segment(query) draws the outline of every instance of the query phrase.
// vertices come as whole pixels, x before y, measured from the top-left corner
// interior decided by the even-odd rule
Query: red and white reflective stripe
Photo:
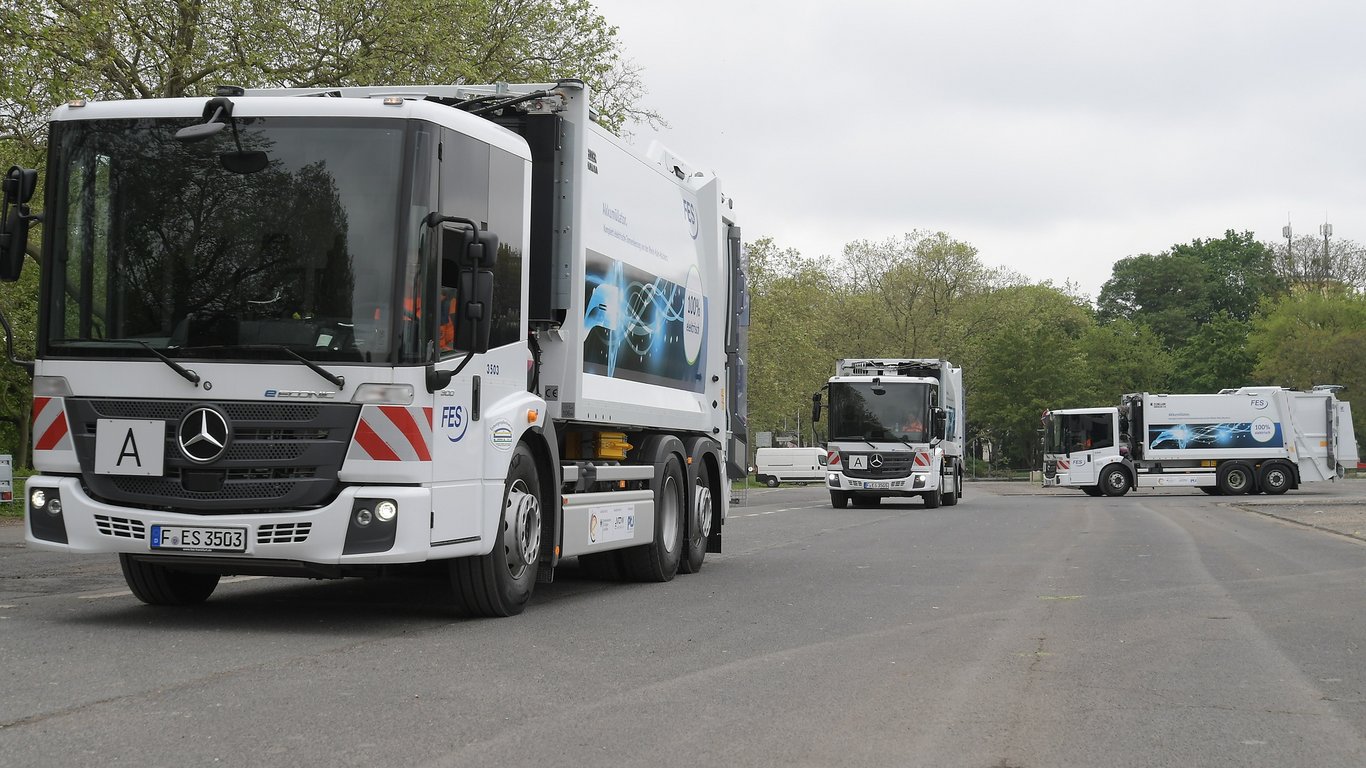
[[[1057,464],[1057,468],[1061,470],[1069,469],[1070,465],[1070,460],[1058,460]]]
[[[840,463],[840,455],[838,451],[827,451],[827,465],[833,466]]]
[[[359,449],[360,457],[378,461],[431,461],[432,408],[392,406],[366,406],[363,410],[352,440],[352,447]]]
[[[42,397],[34,397],[32,412],[32,434],[35,440],[34,451],[73,450],[68,424],[64,411],[62,398]]]
[[[929,453],[923,452],[916,452],[914,460],[914,465],[917,467],[923,467],[928,468],[931,464],[931,457]]]

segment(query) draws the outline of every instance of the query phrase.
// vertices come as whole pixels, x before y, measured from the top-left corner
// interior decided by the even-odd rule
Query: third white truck
[[[1276,387],[1245,387],[1212,394],[1127,394],[1118,407],[1055,410],[1044,414],[1045,445],[1043,475],[1044,487],[1075,487],[1092,496],[1122,496],[1132,488],[1185,486],[1216,495],[1280,494],[1306,483],[1340,478],[1359,461],[1349,404],[1336,396],[1339,386],[1318,386],[1307,392]]]

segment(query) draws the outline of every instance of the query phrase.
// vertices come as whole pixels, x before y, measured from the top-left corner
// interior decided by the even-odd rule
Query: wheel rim
[[[1239,469],[1234,469],[1229,472],[1226,477],[1227,483],[1230,489],[1236,491],[1242,491],[1248,486],[1248,479],[1245,472]]]
[[[693,530],[700,531],[701,538],[709,538],[712,520],[712,499],[710,490],[705,484],[699,483],[696,488],[694,503],[694,511]]]
[[[1107,477],[1109,487],[1117,491],[1123,489],[1127,483],[1125,476],[1121,472],[1113,471]]]
[[[1265,485],[1271,488],[1279,488],[1287,483],[1287,478],[1283,470],[1278,468],[1274,468],[1267,472],[1265,479]]]
[[[663,536],[663,543],[665,551],[672,552],[676,546],[679,523],[679,503],[678,484],[676,478],[670,474],[665,477],[662,492],[661,504],[662,518],[661,532]]]
[[[541,504],[536,495],[530,492],[522,479],[513,482],[509,489],[504,514],[504,533],[503,542],[508,570],[514,578],[520,578],[530,566],[538,560],[541,537]]]

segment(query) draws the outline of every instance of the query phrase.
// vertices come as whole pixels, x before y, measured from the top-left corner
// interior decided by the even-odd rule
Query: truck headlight
[[[397,513],[397,508],[393,501],[383,500],[375,505],[374,513],[381,522],[388,522],[394,519]]]

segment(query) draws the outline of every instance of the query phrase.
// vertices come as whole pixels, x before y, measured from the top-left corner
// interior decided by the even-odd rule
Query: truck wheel
[[[1087,495],[1093,497],[1099,497],[1103,495],[1103,490],[1097,486],[1081,486],[1080,490]]]
[[[923,499],[924,508],[929,509],[935,509],[940,507],[944,500],[944,495],[941,487],[924,494]]]
[[[1243,495],[1252,491],[1254,481],[1252,470],[1248,465],[1240,462],[1229,462],[1220,466],[1216,474],[1218,489],[1225,495]]]
[[[683,539],[684,519],[687,507],[684,475],[677,454],[670,453],[656,476],[656,493],[654,539],[650,544],[622,551],[622,562],[628,576],[635,581],[663,582],[672,580],[678,570],[684,543]]]
[[[1293,482],[1293,476],[1289,466],[1280,462],[1269,462],[1262,467],[1260,482],[1261,488],[1267,495],[1279,495],[1285,493],[1291,486]]]
[[[1099,485],[1105,495],[1115,497],[1121,496],[1129,491],[1131,483],[1128,473],[1121,466],[1111,466],[1102,472]]]
[[[954,491],[951,493],[941,493],[941,499],[944,506],[956,506],[960,497],[960,490],[961,486],[956,476],[950,476],[954,478]],[[941,490],[942,488],[942,478],[941,480]]]
[[[679,563],[679,571],[688,574],[700,571],[706,552],[708,538],[711,532],[713,511],[710,470],[705,459],[699,467],[696,482],[693,488],[692,507],[688,523],[688,533],[684,554]]]
[[[845,509],[848,505],[850,498],[849,492],[831,490],[830,493],[831,504],[834,509]]]
[[[217,574],[182,571],[159,564],[136,559],[128,554],[119,554],[120,564],[127,586],[140,601],[150,605],[167,605],[180,606],[201,604],[213,593],[221,577]]]
[[[1199,486],[1199,490],[1207,494],[1212,495],[1222,495],[1222,491],[1218,488],[1214,486]]]
[[[458,607],[471,616],[500,617],[520,614],[526,606],[536,582],[542,537],[542,507],[539,477],[534,457],[525,443],[519,443],[512,458],[505,486],[499,534],[489,554],[456,559],[451,562],[450,573]]]
[[[772,476],[768,476],[765,482],[766,486],[771,488],[778,487],[779,481],[776,477]]]

